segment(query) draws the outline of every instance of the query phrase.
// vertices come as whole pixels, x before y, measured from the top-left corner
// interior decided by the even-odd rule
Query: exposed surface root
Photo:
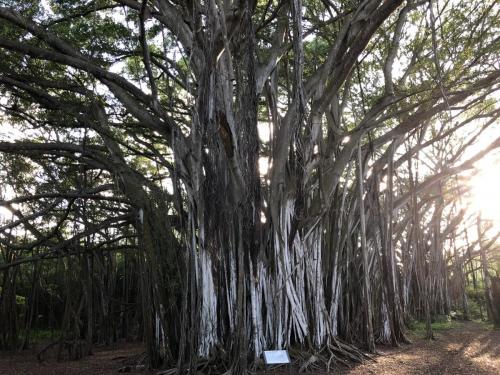
[[[353,345],[346,343],[339,339],[335,339],[332,343],[328,344],[317,350],[306,350],[298,348],[289,349],[290,357],[292,361],[292,366],[298,368],[299,372],[329,370],[339,365],[349,366],[355,363],[360,363],[373,358]],[[227,354],[221,347],[208,358],[198,361],[193,365],[185,364],[182,369],[176,367],[160,371],[155,374],[159,375],[169,375],[198,373],[207,374],[242,375],[243,371],[231,367]],[[265,368],[263,360],[260,357],[251,361],[249,359],[249,370],[244,373],[252,374],[259,373]],[[275,369],[281,366],[274,366]]]
[[[57,359],[60,360],[64,359],[64,354],[67,353],[67,359],[73,360],[77,360],[83,358],[86,354],[87,343],[83,340],[77,340],[59,340],[52,342],[48,344],[40,350],[37,354],[37,358],[40,363],[45,360],[45,355],[52,349],[56,347],[58,348],[57,353]]]

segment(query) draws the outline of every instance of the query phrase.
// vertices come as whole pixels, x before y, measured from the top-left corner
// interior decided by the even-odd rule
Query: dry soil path
[[[500,375],[500,330],[487,330],[479,324],[468,322],[462,327],[436,333],[437,341],[417,340],[412,344],[396,349],[380,349],[382,355],[376,358],[376,361],[356,366],[352,369],[341,372],[342,374],[357,375],[379,374],[394,375],[415,375],[419,374],[452,375],[458,374],[477,375]]]

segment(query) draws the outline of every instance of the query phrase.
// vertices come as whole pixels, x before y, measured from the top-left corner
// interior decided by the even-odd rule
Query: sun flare
[[[484,220],[492,221],[493,226],[500,227],[500,154],[498,154],[494,157],[488,158],[478,165],[478,173],[472,176],[469,182],[470,188],[470,205],[473,210],[479,213]]]

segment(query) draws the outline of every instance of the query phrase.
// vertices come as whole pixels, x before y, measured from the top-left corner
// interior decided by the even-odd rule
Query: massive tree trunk
[[[477,91],[486,97],[498,82],[500,73],[492,71],[435,85],[427,63],[426,26],[415,26],[426,17],[419,3],[410,3],[395,14],[403,1],[326,2],[229,0],[151,1],[120,0],[101,9],[76,8],[62,18],[41,23],[11,9],[0,8],[0,18],[9,28],[8,36],[0,38],[0,47],[8,53],[8,61],[0,66],[0,84],[16,100],[7,110],[16,120],[52,130],[83,129],[92,133],[91,139],[66,133],[58,142],[0,142],[0,151],[31,159],[49,169],[62,157],[103,173],[111,188],[105,192],[119,200],[114,212],[124,210],[137,239],[137,279],[140,299],[142,331],[151,367],[177,367],[177,373],[195,373],[205,364],[214,373],[244,374],[265,349],[298,348],[306,365],[338,363],[366,358],[357,345],[375,352],[375,340],[395,344],[406,342],[404,317],[412,311],[424,314],[430,327],[431,312],[449,309],[443,235],[440,231],[442,200],[431,225],[424,220],[437,198],[427,196],[434,186],[469,167],[487,151],[455,167],[440,169],[421,182],[412,182],[411,162],[420,149],[448,139],[460,125],[436,135],[428,131],[428,124],[451,106],[463,105],[463,114],[477,110]],[[79,301],[67,299],[67,315],[79,309],[78,303],[86,300],[86,340],[92,343],[96,325],[111,328],[111,296],[116,282],[104,255],[81,256],[88,285]],[[94,51],[92,42],[76,40],[57,28],[91,12],[94,24],[107,30],[107,21],[115,25],[106,51]],[[17,268],[5,273],[0,305],[3,317],[11,313]],[[16,221],[45,246],[59,251],[54,242],[80,241],[81,237],[61,241],[63,230],[47,240],[20,214]],[[392,71],[401,44],[407,46],[405,57],[409,62],[398,78]],[[403,35],[403,26],[407,19],[419,30],[418,38]],[[39,67],[57,67],[47,80],[36,79]],[[267,126],[270,130],[269,140],[261,142],[258,131]],[[119,12],[119,20],[105,18],[108,7]],[[119,74],[113,72],[124,58],[128,69]],[[77,187],[75,195],[82,200],[88,187]],[[103,341],[110,341],[111,331],[99,331]],[[396,152],[404,140],[409,148],[405,154]],[[258,170],[261,159],[268,160],[267,171]],[[409,163],[410,183],[403,169],[405,160]],[[458,63],[449,77],[460,77]],[[41,209],[53,212],[60,201]],[[42,112],[39,125],[30,114]],[[450,156],[450,161],[462,156],[463,149]],[[28,64],[27,70],[18,75],[17,68]],[[7,342],[17,332],[5,332]],[[377,74],[385,79],[371,85]],[[497,118],[498,110],[483,116]],[[428,248],[427,239],[433,239],[433,249]],[[98,201],[110,197],[91,195]],[[497,140],[487,150],[500,146]],[[385,180],[385,195],[379,195]],[[85,222],[85,232],[94,228]],[[83,215],[75,212],[75,223]]]

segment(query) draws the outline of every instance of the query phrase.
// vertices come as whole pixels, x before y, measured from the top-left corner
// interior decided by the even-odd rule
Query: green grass
[[[39,329],[34,329],[30,331],[30,340],[32,343],[36,343],[45,341],[49,340],[53,340],[59,337],[60,337],[61,333],[59,330]],[[24,337],[24,332],[20,332],[20,336]]]
[[[435,321],[431,323],[432,328],[433,332],[438,332],[448,330],[454,328],[460,328],[464,326],[464,323],[459,321],[449,319],[449,318],[439,316],[435,318]],[[410,336],[414,339],[423,338],[426,334],[426,321],[412,321],[410,325],[409,330]]]
[[[486,330],[499,330],[500,328],[500,327],[496,326],[490,321],[486,321],[482,319],[473,319],[472,321],[477,324],[478,324],[483,328]]]

